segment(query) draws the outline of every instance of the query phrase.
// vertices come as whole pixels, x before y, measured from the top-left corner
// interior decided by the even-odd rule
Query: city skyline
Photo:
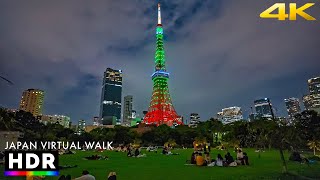
[[[133,3],[103,2],[108,4],[67,3],[21,2],[18,6],[15,2],[1,1],[0,7],[0,40],[4,43],[0,47],[0,56],[1,62],[0,75],[12,81],[13,85],[0,81],[1,93],[0,106],[11,108],[18,108],[22,91],[29,88],[43,89],[46,94],[42,114],[64,114],[70,116],[73,122],[83,119],[88,120],[99,113],[99,104],[101,92],[101,76],[107,67],[124,70],[123,95],[132,94],[135,98],[135,108],[140,116],[149,106],[152,83],[149,78],[153,68],[155,15],[156,2]],[[162,16],[165,23],[165,39],[168,69],[172,74],[170,81],[170,92],[177,112],[186,118],[192,112],[198,112],[203,120],[213,117],[222,108],[236,105],[242,108],[246,117],[255,99],[267,97],[271,99],[273,106],[278,109],[277,115],[286,116],[286,109],[283,99],[289,97],[296,97],[300,99],[308,92],[307,80],[319,75],[320,56],[316,49],[320,44],[317,38],[319,23],[300,21],[293,23],[278,22],[259,19],[259,12],[272,3],[249,1],[245,2],[227,1],[175,1],[177,2],[161,1],[163,9]],[[310,12],[319,11],[319,7],[314,7]],[[35,11],[39,6],[40,10]]]

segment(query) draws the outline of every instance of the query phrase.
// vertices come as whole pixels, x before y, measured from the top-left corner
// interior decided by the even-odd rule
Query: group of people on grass
[[[87,157],[85,157],[85,159],[90,160],[108,160],[109,159],[108,156],[97,155],[96,153],[96,155],[92,155]]]
[[[72,151],[68,149],[67,150],[65,149],[61,149],[59,150],[58,151],[59,155],[70,154],[74,154],[77,152],[73,151]]]
[[[74,180],[95,180],[97,179],[86,170],[85,170],[83,171],[81,176],[73,179]],[[114,172],[110,172],[108,175],[108,176],[107,180],[116,180],[116,173]],[[72,179],[70,175],[64,176],[66,175],[61,175],[58,180],[70,180]]]
[[[141,152],[141,148],[134,148],[131,146],[129,146],[127,150],[127,156],[130,157],[145,157],[146,155],[147,154],[142,154]]]
[[[219,153],[216,158],[217,159],[212,159],[209,152],[205,151],[203,156],[201,152],[196,151],[192,153],[191,158],[191,164],[194,164],[198,166],[216,166],[225,167],[230,166],[245,165],[249,165],[249,159],[247,153],[243,152],[242,151],[241,149],[237,149],[237,157],[235,160],[233,157],[228,151],[224,158]]]
[[[177,153],[172,153],[171,151],[172,147],[168,146],[164,146],[162,152],[162,154],[167,155],[180,155]]]

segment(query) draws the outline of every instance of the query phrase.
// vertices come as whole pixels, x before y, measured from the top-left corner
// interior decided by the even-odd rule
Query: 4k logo
[[[286,4],[284,3],[277,3],[267,9],[263,12],[260,15],[261,18],[273,18],[283,21],[287,19],[294,21],[296,20],[298,15],[305,19],[309,21],[312,21],[317,20],[314,17],[309,14],[305,12],[308,8],[312,7],[316,3],[307,3],[300,7],[299,6],[298,8],[296,3],[290,3],[289,6],[289,14],[286,14]],[[274,10],[278,9],[278,13],[276,14],[271,14]]]

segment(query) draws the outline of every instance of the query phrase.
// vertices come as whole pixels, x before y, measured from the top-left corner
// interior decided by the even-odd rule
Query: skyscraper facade
[[[39,121],[45,124],[49,124],[49,123],[53,124],[57,124],[56,123],[61,125],[66,128],[69,128],[71,120],[70,121],[70,117],[63,115],[42,115],[39,119]]]
[[[101,125],[101,121],[99,117],[98,116],[94,116],[96,117],[93,117],[93,124],[94,126],[98,126]]]
[[[152,75],[153,87],[153,91],[149,108],[148,112],[144,118],[144,123],[149,124],[159,125],[164,124],[171,126],[179,124],[182,124],[181,118],[179,117],[174,108],[172,102],[170,95],[168,86],[169,74],[166,69],[166,64],[164,47],[163,34],[163,29],[162,25],[161,18],[160,4],[158,4],[158,23],[156,29],[156,41],[155,64],[155,70]]]
[[[314,77],[316,78],[312,78],[308,80],[309,92],[311,94],[320,94],[320,77]]]
[[[232,123],[233,122],[243,120],[243,116],[242,111],[240,107],[234,106],[235,107],[230,107],[222,109],[222,111],[217,114],[219,120],[224,124]]]
[[[77,134],[79,135],[85,132],[86,123],[85,120],[80,120],[78,121],[77,130]]]
[[[294,97],[290,98],[284,100],[286,105],[287,110],[289,118],[292,119],[294,118],[294,114],[295,116],[296,114],[301,112],[300,103],[298,98],[292,98]]]
[[[132,116],[133,106],[133,97],[132,95],[128,95],[124,97],[123,110],[123,123],[124,125],[129,126],[131,123]]]
[[[304,105],[307,110],[313,110],[318,112],[319,114],[320,112],[320,77],[316,77],[308,80],[309,94],[304,96],[303,97],[303,101]]]
[[[19,109],[24,111],[32,113],[34,116],[38,116],[42,114],[42,110],[44,101],[44,92],[43,90],[35,89],[28,89],[24,91],[21,98],[20,105]]]
[[[189,127],[197,127],[197,126],[200,122],[200,117],[198,113],[192,113],[191,112],[190,117]]]
[[[102,92],[100,106],[100,117],[103,121],[104,118],[111,118],[115,117],[119,121],[121,117],[121,109],[122,89],[122,71],[120,70],[116,70],[108,67],[104,73],[102,88]]]
[[[273,108],[272,110],[272,105],[269,98],[262,98],[264,99],[259,99],[254,101],[255,107],[256,112],[257,116],[265,118],[268,118],[269,119],[274,117]]]

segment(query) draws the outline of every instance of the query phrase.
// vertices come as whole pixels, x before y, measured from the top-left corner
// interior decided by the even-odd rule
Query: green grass
[[[126,153],[106,151],[102,153],[98,153],[91,151],[79,151],[73,155],[64,155],[60,156],[60,165],[79,165],[75,168],[65,169],[60,171],[60,174],[69,174],[74,178],[80,176],[83,169],[85,169],[95,176],[97,180],[107,179],[107,174],[111,171],[116,171],[118,180],[128,180],[132,179],[143,180],[158,180],[171,179],[176,180],[181,179],[188,180],[203,179],[201,180],[222,179],[299,179],[295,176],[287,176],[281,174],[282,168],[279,152],[275,150],[266,151],[261,153],[261,157],[259,158],[257,153],[250,149],[244,150],[248,153],[250,164],[250,166],[226,167],[206,167],[188,166],[184,165],[186,160],[189,159],[193,150],[190,149],[186,150],[173,150],[181,155],[174,155],[168,156],[160,154],[161,150],[157,154],[153,152],[145,152],[148,157],[140,158],[132,158],[126,157]],[[289,172],[298,175],[316,179],[320,179],[320,166],[319,162],[308,167],[307,165],[294,162],[288,162],[288,168]],[[109,160],[84,160],[83,157],[92,155],[93,154],[109,155]],[[224,157],[225,151],[213,150],[210,157],[215,158],[220,152]],[[17,180],[22,178],[4,178],[1,171],[0,179]],[[57,179],[57,177],[47,177],[48,180]],[[286,153],[286,159],[288,159],[288,153]],[[235,157],[235,153],[231,154]],[[3,171],[3,166],[0,170]]]

